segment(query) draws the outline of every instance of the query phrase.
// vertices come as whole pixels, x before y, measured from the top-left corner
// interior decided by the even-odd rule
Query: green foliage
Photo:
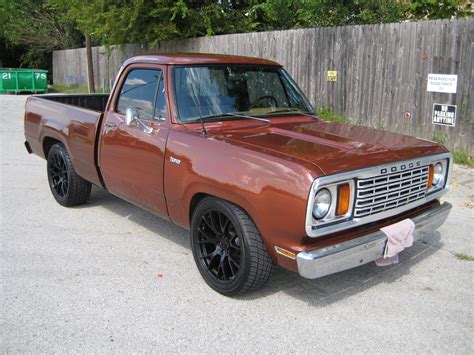
[[[51,93],[55,93],[74,94],[89,93],[88,88],[87,86],[83,85],[62,85],[56,84],[51,86],[50,86],[48,90]],[[110,88],[106,88],[104,91],[104,89],[99,87],[100,88],[96,88],[96,93],[110,93]]]
[[[444,135],[438,133],[434,133],[432,137],[432,140],[437,143],[444,145],[446,144],[446,139]]]
[[[51,86],[48,90],[51,93],[56,93],[73,94],[88,93],[88,89],[87,86],[81,85],[60,85],[56,84]]]
[[[159,41],[164,40],[249,31],[254,28],[245,12],[246,7],[237,2],[225,1],[220,2],[208,0],[196,1],[172,0],[123,0],[119,1],[111,0],[84,1],[79,0],[53,0],[66,13],[68,18],[76,22],[78,28],[83,32],[98,40],[103,44],[109,45],[130,43],[149,44],[154,47]]]
[[[374,127],[378,130],[385,130],[385,126],[384,122],[378,122],[376,126]]]
[[[406,7],[406,14],[408,19],[427,20],[444,19],[454,17],[461,17],[472,16],[472,4],[466,0],[418,0],[414,1],[409,1]]]
[[[47,0],[2,0],[0,8],[1,37],[3,37],[8,48],[17,47],[23,48],[21,56],[21,61],[24,66],[47,68],[50,61],[51,52],[55,49],[61,49],[81,45],[82,41],[80,35],[74,27],[74,24],[66,19],[56,6]]]
[[[474,257],[473,256],[462,253],[456,253],[455,256],[458,260],[465,261],[470,261],[470,262],[474,261]]]
[[[464,149],[460,148],[455,148],[453,154],[454,162],[458,164],[460,164],[465,165],[469,167],[474,168],[474,161],[473,157],[469,156],[469,155]]]
[[[352,1],[340,0],[329,1],[325,0],[268,0],[254,6],[253,11],[257,13],[257,17],[261,19],[262,26],[264,30],[275,29],[284,29],[308,27],[352,25],[359,24],[368,24],[388,22],[398,22],[405,19],[404,12],[406,7],[395,0],[357,0]]]
[[[317,115],[322,119],[326,121],[329,121],[341,123],[345,123],[350,124],[351,122],[349,119],[344,116],[340,115],[338,115],[332,112],[329,107],[320,107],[316,112]]]

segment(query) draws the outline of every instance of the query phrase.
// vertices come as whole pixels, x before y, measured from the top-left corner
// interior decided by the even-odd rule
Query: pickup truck
[[[190,230],[190,243],[197,268],[207,284],[224,295],[236,295],[257,289],[267,281],[275,264],[296,272],[306,278],[314,279],[374,261],[382,257],[388,238],[380,229],[408,219],[415,223],[414,239],[429,237],[447,218],[452,205],[438,200],[448,189],[452,167],[452,156],[445,147],[430,141],[360,126],[324,121],[314,114],[314,108],[286,71],[277,62],[249,57],[202,54],[166,54],[130,58],[122,65],[110,95],[39,95],[28,97],[25,109],[26,150],[47,160],[47,175],[52,195],[59,204],[67,207],[87,203],[93,184],[160,217]]]

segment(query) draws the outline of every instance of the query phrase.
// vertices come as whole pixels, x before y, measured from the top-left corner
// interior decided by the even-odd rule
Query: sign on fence
[[[337,71],[327,71],[327,81],[336,82],[337,80]]]
[[[457,75],[437,74],[428,74],[428,80],[427,91],[433,92],[450,93],[456,93],[457,87]]]
[[[456,111],[456,105],[439,104],[434,103],[433,108],[432,123],[434,124],[455,127]]]

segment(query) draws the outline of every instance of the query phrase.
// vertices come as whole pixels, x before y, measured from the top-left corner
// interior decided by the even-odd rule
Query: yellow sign
[[[337,80],[337,71],[327,71],[327,81],[329,81],[336,82]]]

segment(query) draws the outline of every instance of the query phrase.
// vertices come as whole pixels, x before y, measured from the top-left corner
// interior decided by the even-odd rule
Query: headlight
[[[329,212],[331,204],[331,195],[328,189],[321,189],[315,196],[313,208],[313,214],[314,218],[319,219],[324,218],[327,214]]]
[[[432,184],[434,185],[432,186],[438,186],[443,179],[444,175],[444,171],[443,166],[441,163],[437,163],[434,167],[433,180]]]
[[[445,183],[447,166],[447,161],[441,161],[435,162],[429,166],[429,172],[427,190],[432,191],[437,190],[443,187]]]

